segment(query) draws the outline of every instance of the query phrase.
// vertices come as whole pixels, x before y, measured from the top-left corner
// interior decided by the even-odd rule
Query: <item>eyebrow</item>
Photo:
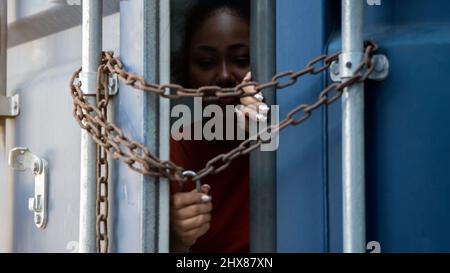
[[[203,45],[198,46],[196,49],[195,47],[196,52],[197,50],[200,51],[212,52],[212,53],[216,52],[215,48],[209,46]]]
[[[213,47],[205,45],[201,45],[197,47],[196,50],[204,51],[208,52],[212,52],[212,53],[216,52],[216,49]],[[230,46],[229,46],[227,50],[235,50],[243,48],[247,48],[250,47],[246,44],[242,43],[237,43],[239,44],[234,44]]]
[[[242,48],[247,48],[250,46],[248,45],[243,43],[240,43],[232,45],[227,49],[232,50],[234,50]]]

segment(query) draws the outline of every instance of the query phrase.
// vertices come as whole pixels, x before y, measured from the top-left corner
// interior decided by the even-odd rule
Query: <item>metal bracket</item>
[[[110,97],[111,96],[117,95],[119,90],[119,86],[118,75],[115,73],[111,74],[109,74],[108,85],[108,89]]]
[[[117,95],[119,90],[119,84],[118,75],[115,73],[111,73],[113,74],[109,74],[108,81],[108,87],[109,95],[112,96]],[[85,95],[90,96],[95,96],[96,88],[95,84],[93,84],[89,87],[83,89],[83,85],[81,85],[82,90]],[[80,78],[78,79],[80,83],[85,82],[87,82],[88,77],[96,77],[96,73],[80,73]]]
[[[369,75],[369,79],[379,81],[381,81],[387,78],[389,74],[390,64],[388,58],[384,55],[375,55],[371,58],[374,64],[374,70],[370,76]],[[342,82],[340,65],[338,61],[336,61],[331,64],[330,71],[330,73],[332,81],[337,82]]]
[[[17,94],[15,95],[10,97],[4,96],[0,96],[0,117],[15,117],[19,115],[20,106],[19,105],[19,95]]]
[[[14,148],[9,153],[9,158],[8,163],[14,170],[23,171],[30,169],[33,173],[35,177],[35,192],[33,197],[28,199],[28,209],[32,212],[34,212],[34,222],[37,228],[44,229],[47,223],[47,203],[48,173],[48,164],[46,160],[38,157],[30,152],[28,148]]]

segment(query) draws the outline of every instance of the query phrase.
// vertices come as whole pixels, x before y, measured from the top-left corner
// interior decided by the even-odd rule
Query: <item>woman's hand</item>
[[[210,190],[210,185],[203,185],[201,189],[202,193],[195,191],[178,193],[173,195],[171,199],[171,223],[172,233],[171,248],[172,252],[187,252],[196,242],[200,237],[207,233],[210,227],[212,205],[211,198],[208,194]]]
[[[240,99],[241,105],[236,106],[235,110],[238,117],[238,124],[241,129],[248,131],[249,125],[247,121],[249,118],[254,122],[267,122],[267,115],[269,111],[269,107],[263,102],[264,98],[262,94],[259,93],[253,96],[245,97]],[[248,86],[243,89],[245,93],[250,93],[254,92],[254,86]],[[243,83],[251,82],[252,79],[251,72],[249,72],[244,79]]]

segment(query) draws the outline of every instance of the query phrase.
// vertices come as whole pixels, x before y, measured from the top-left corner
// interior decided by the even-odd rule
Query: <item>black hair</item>
[[[188,83],[187,76],[188,68],[187,63],[192,38],[195,34],[195,33],[203,23],[206,20],[217,13],[225,10],[249,22],[250,20],[250,0],[199,0],[190,7],[185,22],[185,28],[184,37],[182,43],[181,52],[178,53],[173,65],[173,75],[180,84],[185,85]]]

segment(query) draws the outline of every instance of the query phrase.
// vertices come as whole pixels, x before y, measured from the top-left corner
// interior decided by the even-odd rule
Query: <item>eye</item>
[[[196,62],[199,67],[203,69],[209,69],[215,66],[216,63],[214,59],[198,59],[200,60],[196,60],[198,61]]]
[[[250,65],[250,61],[249,57],[238,57],[234,58],[233,62],[239,67],[248,67]]]

